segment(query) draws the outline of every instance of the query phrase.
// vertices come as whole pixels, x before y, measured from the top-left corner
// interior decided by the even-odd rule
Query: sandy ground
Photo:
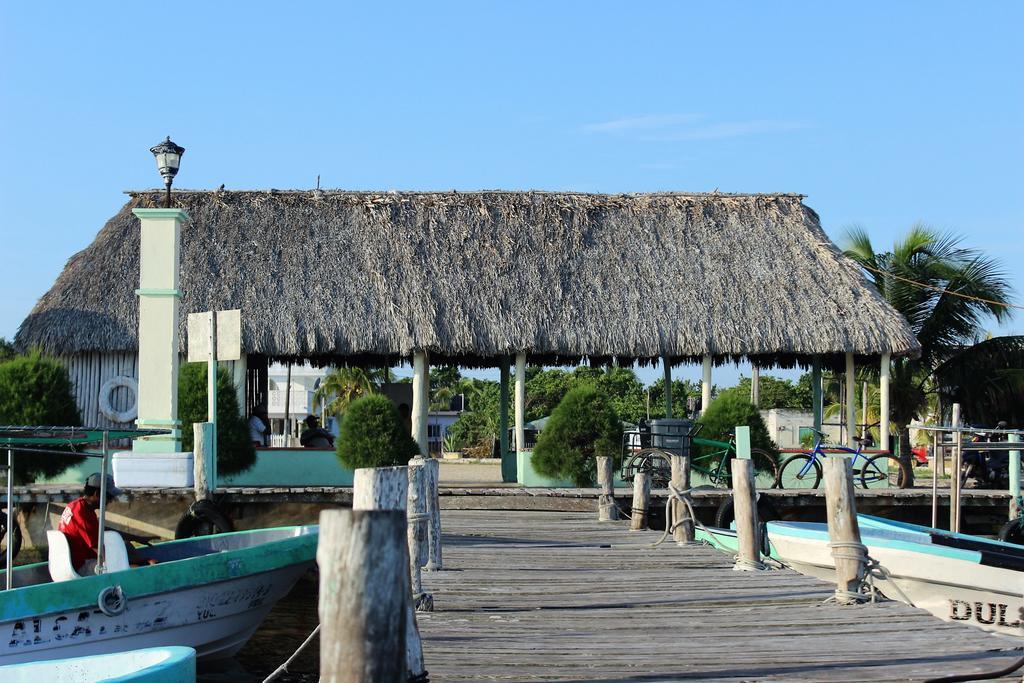
[[[458,486],[462,485],[471,486],[492,485],[497,486],[502,485],[501,468],[499,459],[489,460],[463,461],[459,460],[440,460],[440,483],[445,486]]]

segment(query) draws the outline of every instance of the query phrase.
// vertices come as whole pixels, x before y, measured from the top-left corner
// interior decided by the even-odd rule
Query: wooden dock
[[[787,570],[733,572],[731,558],[705,546],[678,547],[669,542],[651,549],[660,532],[628,532],[625,522],[599,523],[593,514],[564,512],[444,511],[444,571],[423,574],[425,588],[433,593],[436,612],[418,614],[428,672],[432,681],[655,681],[678,680],[723,681],[922,681],[949,674],[999,670],[1022,656],[1022,642],[939,620],[921,610],[891,601],[848,607],[822,603],[834,592],[831,585]],[[1020,673],[1003,680],[1021,680]]]

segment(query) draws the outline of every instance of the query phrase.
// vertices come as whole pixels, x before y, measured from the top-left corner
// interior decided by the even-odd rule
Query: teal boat
[[[6,683],[39,683],[43,681],[51,681],[105,683],[194,683],[196,675],[195,651],[185,647],[167,647],[140,650],[114,654],[32,663],[0,666],[0,679]]]
[[[0,649],[0,665],[108,654],[153,647],[180,646],[193,648],[200,660],[230,657],[243,647],[277,601],[286,596],[300,576],[315,564],[318,526],[293,526],[219,534],[165,542],[135,551],[143,559],[156,559],[158,564],[130,567],[124,542],[116,532],[105,530],[100,534],[96,575],[79,576],[72,566],[66,539],[61,532],[49,531],[49,561],[13,568],[9,552],[3,582],[7,589],[0,593],[0,634],[6,636]],[[101,431],[64,428],[0,427],[0,448],[7,447],[9,464],[12,450],[53,452],[51,446],[75,447],[99,439],[104,445],[102,454],[74,453],[103,457],[101,480],[105,488],[107,445],[112,439],[139,436],[142,430]],[[104,498],[102,494],[98,520],[104,529]]]

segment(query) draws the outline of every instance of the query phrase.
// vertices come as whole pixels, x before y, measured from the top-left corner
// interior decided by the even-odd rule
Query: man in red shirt
[[[99,508],[101,477],[97,472],[88,477],[81,497],[70,503],[63,511],[58,529],[67,537],[73,566],[80,575],[90,575],[95,573],[99,532],[99,521],[95,511]],[[115,499],[123,492],[114,485],[113,477],[107,474],[107,500]],[[156,560],[138,557],[128,545],[130,561],[134,564],[156,564]],[[126,540],[146,543],[148,539],[130,534],[120,533]]]

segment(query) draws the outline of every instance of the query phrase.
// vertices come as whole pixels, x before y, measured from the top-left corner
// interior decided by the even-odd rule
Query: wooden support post
[[[413,353],[413,369],[414,373],[413,382],[412,431],[412,436],[419,446],[421,454],[429,457],[428,428],[429,394],[429,370],[427,356],[424,351],[418,351]]]
[[[633,495],[631,515],[630,530],[642,530],[648,528],[648,512],[650,508],[650,503],[651,481],[649,473],[642,471],[638,471],[635,475],[633,481]]]
[[[962,450],[962,440],[959,428],[961,424],[961,407],[959,403],[954,403],[952,407],[953,449],[951,466],[952,470],[949,507],[949,529],[957,533],[959,529],[960,496],[961,490]]]
[[[733,503],[738,545],[738,557],[734,566],[734,570],[760,570],[765,568],[760,559],[760,528],[756,504],[757,498],[753,461],[748,458],[734,458],[730,463],[733,486]]]
[[[1021,514],[1018,504],[1018,500],[1021,494],[1021,450],[1014,450],[1009,452],[1009,490],[1010,496],[1009,519],[1014,520],[1019,518]],[[1021,441],[1021,434],[1009,434],[1008,441],[1018,443]]]
[[[846,353],[845,378],[846,414],[846,445],[851,448],[857,447],[854,438],[856,435],[856,417],[855,386],[856,382],[855,374],[854,357],[853,353]]]
[[[600,455],[597,459],[597,472],[598,482],[601,492],[599,498],[599,521],[614,521],[619,519],[618,510],[614,498],[613,475],[613,458]]]
[[[759,368],[756,364],[752,364],[751,371],[751,390],[750,401],[755,407],[759,407]]]
[[[694,521],[691,517],[688,507],[674,497],[676,493],[686,500],[690,500],[690,457],[673,454],[671,458],[670,504],[673,508],[670,517],[673,527],[673,537],[678,545],[685,545],[693,543],[695,539]]]
[[[888,352],[881,355],[880,368],[879,391],[880,406],[879,415],[879,448],[884,451],[890,450],[890,384],[891,356]]]
[[[429,555],[428,536],[429,514],[427,510],[427,496],[425,460],[421,455],[408,461],[408,485],[407,508],[408,528],[407,537],[409,549],[413,602],[416,611],[433,611],[433,596],[423,590],[421,568],[427,563]]]
[[[821,360],[820,356],[814,355],[812,362],[811,377],[812,399],[812,416],[813,428],[821,432],[823,417],[823,406],[822,375]]]
[[[406,569],[412,564],[408,549],[408,523],[406,513],[408,497],[408,483],[409,469],[405,467],[388,467],[386,468],[362,468],[355,470],[353,485],[353,511],[401,511],[406,524],[405,543],[405,552],[401,558]],[[415,675],[424,671],[422,644],[414,613],[414,598],[411,583],[406,583],[408,597],[405,608],[405,633],[404,640],[407,670]]]
[[[320,643],[320,680],[326,683],[405,683],[407,676],[406,633],[410,599],[410,591],[405,534],[405,514],[400,511],[367,511],[332,509],[321,511],[317,560],[320,570],[319,617],[321,626]]]
[[[673,418],[672,372],[668,356],[662,356],[664,383],[664,396],[665,414],[666,418]]]
[[[866,549],[861,543],[855,503],[852,464],[850,458],[839,456],[827,456],[824,460],[824,472],[828,529],[836,573],[836,599],[839,604],[853,604],[861,601],[860,590],[866,567]]]
[[[712,400],[712,355],[706,355],[703,357],[702,376],[702,394],[701,413],[707,410]]]
[[[424,567],[425,571],[438,571],[443,568],[442,551],[441,522],[439,500],[439,464],[438,460],[426,457],[424,465],[425,471],[427,512],[429,516],[428,523],[428,561]]]
[[[193,453],[195,499],[199,501],[209,499],[215,487],[215,471],[214,467],[216,454],[214,442],[216,437],[215,425],[209,422],[193,423],[194,444]]]
[[[525,388],[526,352],[516,353],[515,367],[514,406],[515,430],[515,447],[517,454],[525,450]]]
[[[353,488],[353,509],[360,510],[406,510],[408,484],[407,467],[387,467],[385,468],[359,468],[354,471]]]

